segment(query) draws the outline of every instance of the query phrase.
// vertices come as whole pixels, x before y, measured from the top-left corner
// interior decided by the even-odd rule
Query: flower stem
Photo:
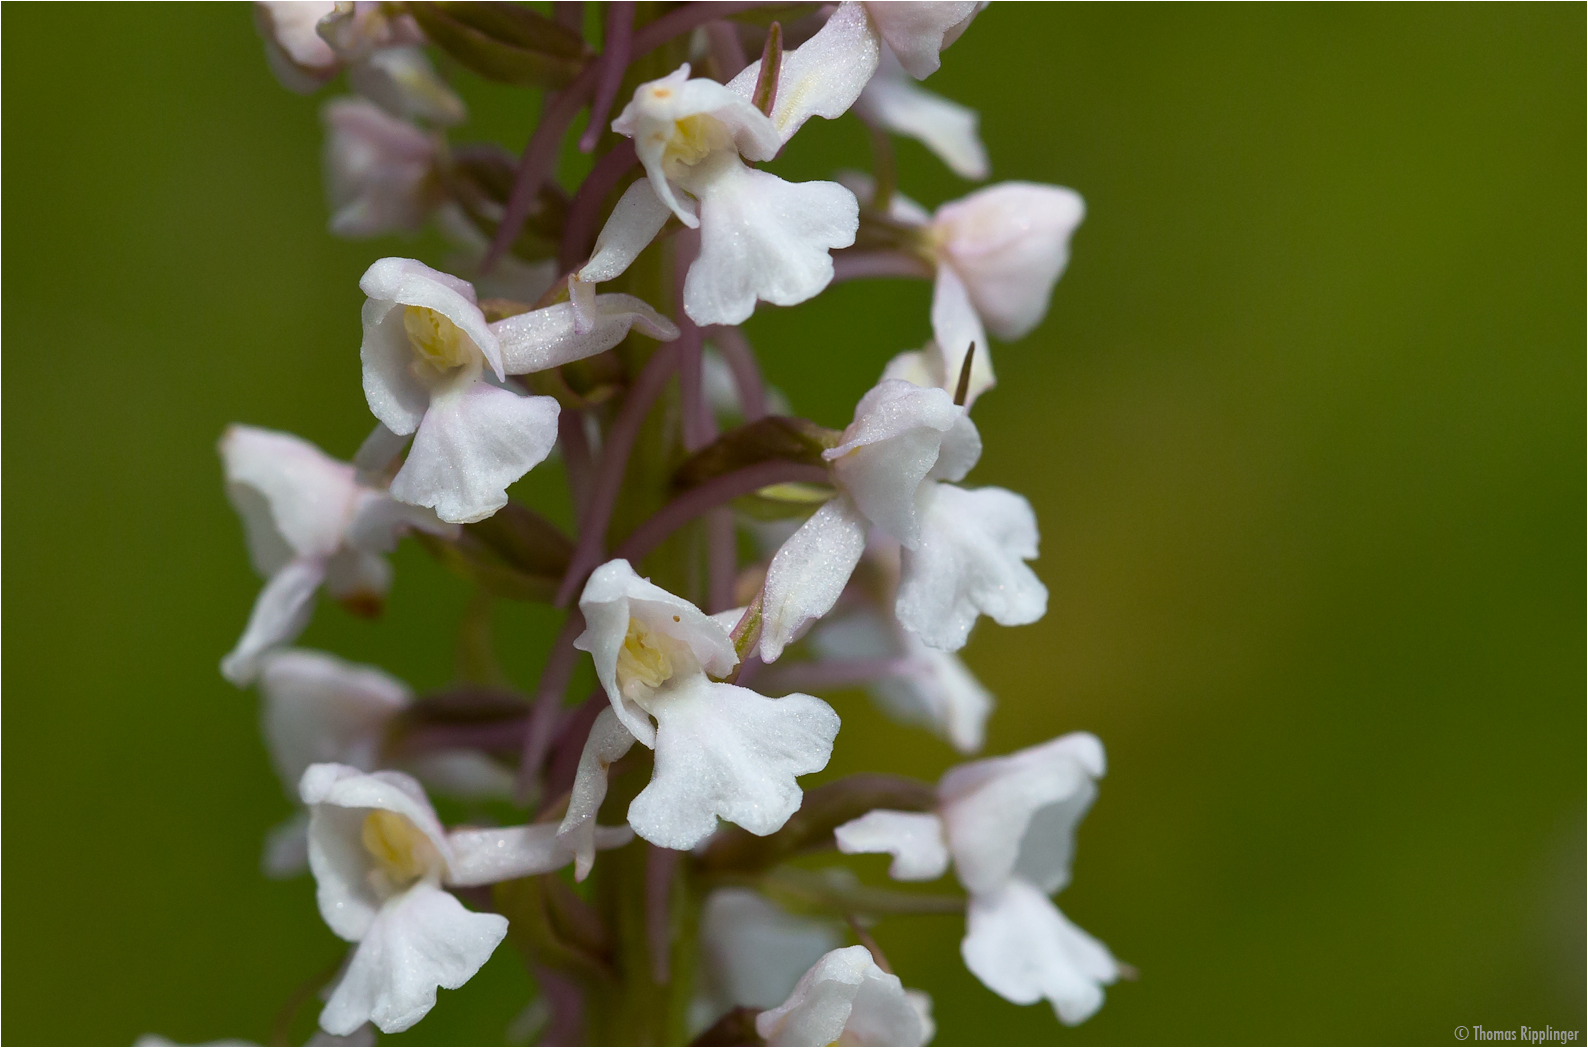
[[[487,273],[518,236],[542,184],[552,171],[563,136],[576,113],[582,108],[595,86],[600,69],[599,63],[593,62],[585,67],[572,82],[555,94],[548,96],[540,119],[524,148],[505,210],[479,268]]]
[[[587,153],[592,152],[599,141],[618,90],[629,63],[634,27],[635,3],[630,0],[612,0],[607,5],[606,31],[602,54],[599,60],[600,72],[589,122],[579,142],[580,151]]]
[[[719,351],[733,374],[741,405],[741,411],[747,424],[766,416],[765,387],[753,350],[740,328],[733,326],[714,326],[706,330],[706,336]]]
[[[635,563],[655,548],[678,528],[704,513],[733,499],[773,484],[797,482],[822,483],[831,480],[827,470],[818,466],[775,460],[755,464],[716,477],[679,495],[634,530],[613,554]]]
[[[642,369],[629,391],[607,436],[592,486],[586,514],[582,519],[580,538],[555,598],[556,606],[566,606],[589,572],[601,562],[606,534],[636,438],[650,408],[661,392],[678,359],[673,342],[660,346]]]

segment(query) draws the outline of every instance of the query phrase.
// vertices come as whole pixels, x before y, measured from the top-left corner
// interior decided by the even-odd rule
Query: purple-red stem
[[[711,53],[718,67],[718,71],[724,82],[729,81],[748,65],[748,59],[745,53],[735,25],[731,21],[719,20],[707,24],[706,31]]]
[[[680,852],[648,844],[645,875],[645,906],[646,938],[651,961],[653,982],[659,986],[667,985],[670,977],[671,922],[670,917],[671,891]]]
[[[587,258],[593,246],[603,205],[608,195],[637,162],[632,141],[626,138],[610,151],[599,158],[573,197],[565,220],[563,237],[559,249],[559,267],[562,272],[570,272]]]
[[[539,778],[540,769],[556,733],[561,712],[562,699],[577,656],[573,643],[584,627],[583,615],[576,609],[571,613],[551,648],[538,685],[535,702],[524,737],[518,780],[518,795],[521,802],[528,801]]]
[[[915,666],[913,660],[903,657],[882,659],[852,659],[779,665],[766,670],[761,677],[761,689],[772,692],[784,692],[851,687],[868,684],[882,678],[907,672]]]
[[[792,482],[827,483],[831,476],[824,467],[774,460],[752,465],[718,476],[679,495],[636,528],[613,554],[634,563],[649,553],[677,529],[700,515],[737,497],[748,494],[768,485]]]
[[[609,701],[604,689],[598,687],[582,705],[571,710],[562,718],[546,768],[545,797],[547,801],[560,796],[570,790],[575,780],[578,764],[587,741],[590,729],[601,710],[607,708]]]
[[[719,507],[706,513],[706,523],[708,558],[708,613],[713,614],[727,610],[734,606],[733,594],[737,565],[736,534],[733,513],[729,507]]]
[[[765,6],[777,6],[777,0],[771,2],[699,2],[682,5],[642,27],[634,36],[630,55],[637,58],[666,42],[711,21],[730,17],[735,14]]]
[[[566,606],[587,575],[601,561],[607,530],[621,487],[635,440],[649,410],[670,376],[677,360],[673,342],[657,348],[630,388],[607,436],[592,486],[586,514],[582,520],[579,540],[556,596],[556,606]]]
[[[587,435],[584,426],[584,415],[582,411],[564,407],[558,416],[558,430],[567,482],[574,507],[576,520],[582,520],[588,500],[593,464]]]
[[[633,34],[635,3],[630,0],[612,0],[608,3],[602,54],[597,62],[601,68],[591,109],[590,120],[579,142],[580,151],[587,153],[592,152],[605,129],[606,121],[629,63]]]
[[[733,375],[741,404],[741,411],[746,422],[754,422],[766,415],[765,388],[753,351],[740,328],[732,326],[712,326],[706,335],[720,352]]]
[[[554,968],[538,964],[533,966],[533,972],[541,990],[551,1005],[551,1018],[538,1043],[542,1045],[569,1045],[583,1043],[584,997],[583,991],[575,980]]]
[[[703,341],[701,330],[688,315],[684,307],[684,289],[689,269],[699,252],[700,239],[698,230],[684,229],[674,236],[675,314],[681,333],[676,343],[679,347],[682,436],[685,450],[692,453],[715,439],[715,424],[704,396],[702,359]]]
[[[833,253],[834,269],[833,283],[859,278],[898,277],[932,279],[934,275],[931,265],[923,259],[901,252],[882,250],[846,250]]]
[[[563,89],[547,97],[541,116],[522,153],[508,202],[481,266],[482,271],[488,271],[516,239],[544,180],[550,175],[555,164],[561,141],[569,125],[594,88],[600,65],[592,61]]]

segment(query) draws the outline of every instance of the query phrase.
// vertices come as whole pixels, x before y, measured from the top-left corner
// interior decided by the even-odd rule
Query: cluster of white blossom
[[[354,94],[324,104],[331,232],[359,238],[436,226],[457,250],[446,272],[406,257],[379,258],[363,274],[363,386],[375,428],[349,463],[293,435],[233,425],[220,441],[227,485],[264,587],[222,674],[263,694],[266,743],[300,814],[269,834],[264,866],[277,877],[312,870],[323,920],[354,948],[325,989],[319,1036],[362,1038],[411,1028],[512,936],[541,989],[517,1036],[619,1043],[926,1044],[934,1032],[929,998],[904,986],[864,927],[879,914],[964,911],[963,961],[988,988],[1017,1004],[1048,1000],[1065,1024],[1086,1020],[1125,968],[1051,902],[1068,881],[1075,834],[1105,767],[1101,743],[1084,733],[949,769],[937,787],[880,773],[835,780],[807,793],[798,779],[827,767],[841,717],[811,690],[863,686],[897,719],[931,729],[964,754],[979,750],[994,700],[957,656],[980,615],[1008,627],[1036,622],[1047,610],[1031,504],[1005,488],[964,486],[982,451],[970,408],[995,382],[987,335],[1018,340],[1040,323],[1085,208],[1068,188],[998,183],[928,213],[893,187],[887,134],[915,137],[969,180],[990,172],[974,112],[919,87],[985,3],[837,3],[770,26],[755,4],[678,3],[641,25],[633,3],[555,4],[551,17],[511,4],[344,3],[257,3],[269,66],[285,86],[307,94],[343,73]],[[540,600],[569,609],[538,686],[516,692],[493,665],[444,692],[419,697],[383,671],[294,647],[321,590],[361,615],[377,613],[393,579],[385,554],[410,535],[476,586],[479,615],[459,628],[487,664],[492,599]],[[886,362],[842,432],[776,412],[739,325],[763,303],[794,306],[839,281],[868,275],[932,279],[931,342]],[[427,45],[486,78],[546,88],[542,117],[521,157],[446,141],[467,110],[425,54]],[[794,184],[764,169],[810,118],[855,114],[879,151],[875,175]],[[553,456],[567,475],[576,519],[571,536],[508,497],[509,486]],[[952,867],[964,894],[861,885],[846,870],[786,860],[831,851],[891,853],[894,880],[934,881]],[[590,108],[591,174],[570,193],[549,177],[574,113]],[[444,825],[429,793],[487,812],[492,802],[529,808],[516,825]],[[589,654],[600,689],[581,706],[564,705],[577,651]],[[585,42],[585,19],[602,28],[600,52]]]

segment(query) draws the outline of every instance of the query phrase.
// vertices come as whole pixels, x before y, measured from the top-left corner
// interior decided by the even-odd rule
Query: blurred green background
[[[1580,6],[1095,7],[995,4],[954,47],[929,87],[980,109],[996,175],[1075,186],[1090,206],[1047,322],[1023,343],[997,348],[1001,386],[976,407],[988,451],[971,479],[1026,492],[1041,519],[1050,615],[1027,629],[981,628],[964,655],[999,698],[989,753],[1088,728],[1105,740],[1111,764],[1061,907],[1142,971],[1078,1031],[994,997],[963,971],[956,919],[884,922],[877,933],[906,981],[935,995],[942,1043],[1189,1042],[1452,1042],[1455,1026],[1584,1028],[1584,9]],[[256,734],[256,700],[217,675],[258,588],[221,486],[215,439],[232,419],[293,431],[347,457],[371,423],[359,388],[357,276],[378,255],[433,251],[434,242],[339,243],[324,233],[316,107],[273,82],[243,5],[11,5],[4,10],[5,305],[17,340],[5,360],[4,1030],[9,1043],[126,1043],[147,1030],[184,1040],[266,1036],[271,1017],[298,983],[338,954],[304,879],[274,884],[256,872],[262,833],[290,811]],[[925,285],[870,280],[750,324],[770,377],[816,420],[839,426],[889,356],[927,337]],[[385,622],[372,626],[323,605],[303,643],[384,665],[423,689],[446,681],[463,585],[407,544]],[[530,984],[508,948],[404,1040],[498,1043]],[[846,721],[830,773],[881,767],[935,778],[955,757],[924,733],[890,727],[857,693],[834,698]],[[537,111],[532,95],[463,81],[476,118],[461,133],[521,145]],[[866,162],[855,124],[814,122],[779,165],[803,178]],[[903,189],[931,205],[968,190],[918,147],[900,145]],[[524,611],[501,624],[522,677],[534,670],[553,617]]]

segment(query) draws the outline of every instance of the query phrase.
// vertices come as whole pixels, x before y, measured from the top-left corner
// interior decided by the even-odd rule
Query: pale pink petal
[[[466,523],[487,518],[507,503],[506,488],[547,457],[556,441],[558,405],[554,397],[522,396],[478,380],[460,390],[450,390],[434,398],[420,425],[406,461],[392,483],[391,494],[400,501],[433,508],[443,521]]]
[[[800,636],[807,626],[833,608],[865,550],[866,523],[848,497],[841,495],[825,503],[779,549],[770,563],[764,585],[759,653],[765,663],[776,662],[787,645]]]
[[[888,875],[897,880],[910,881],[934,880],[947,871],[950,859],[940,818],[932,812],[907,812],[876,809],[835,828],[834,834],[839,851],[845,854],[886,853],[894,856]]]

